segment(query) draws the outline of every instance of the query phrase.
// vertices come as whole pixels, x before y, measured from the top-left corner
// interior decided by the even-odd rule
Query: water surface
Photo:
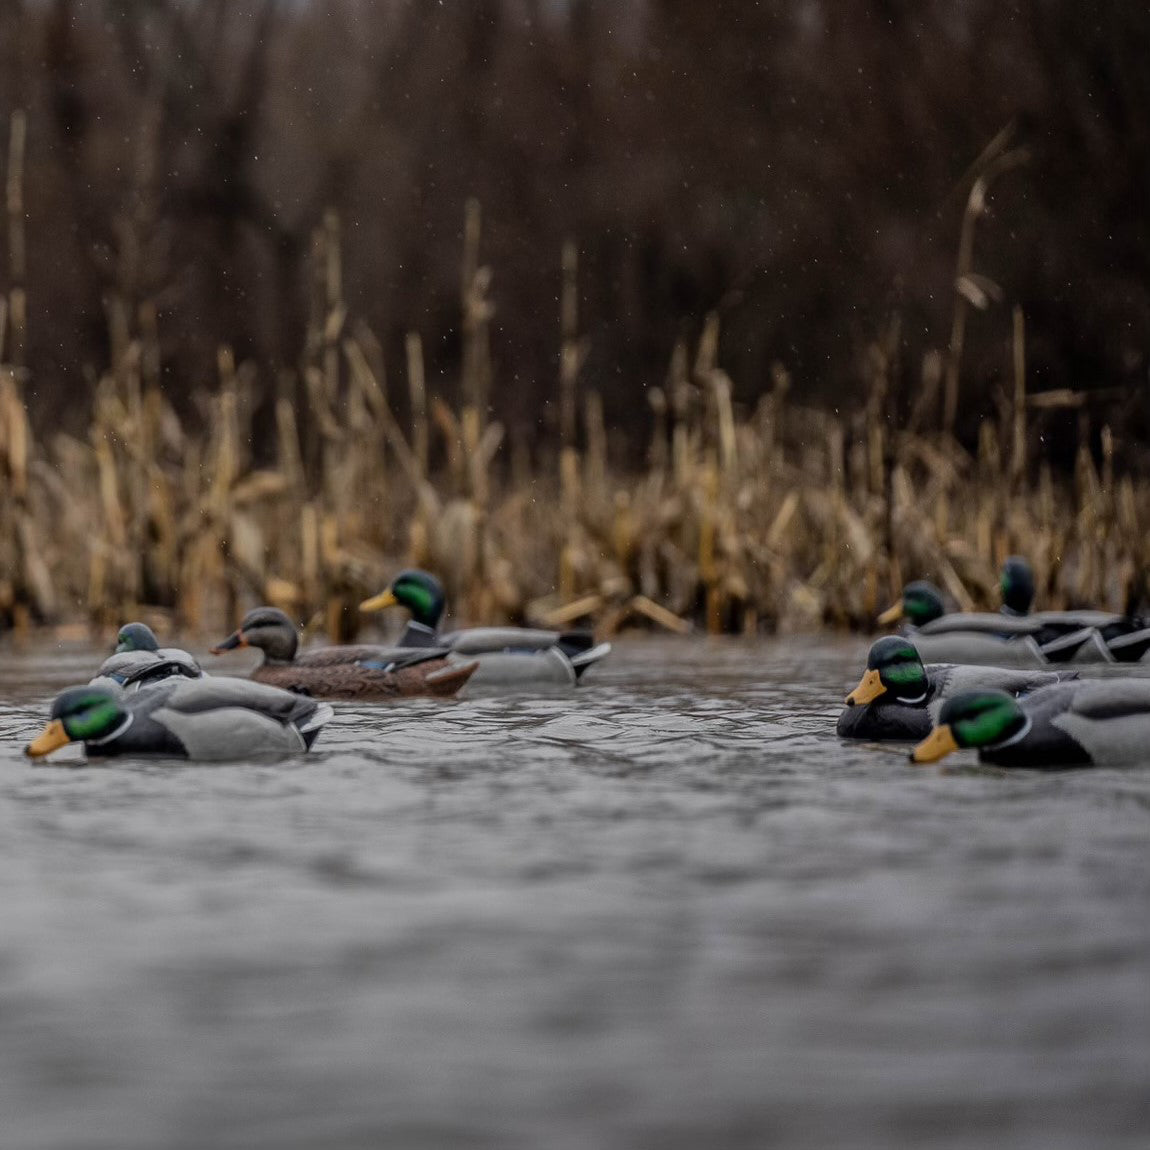
[[[32,767],[19,755],[55,690],[85,677],[98,658],[84,651],[4,652],[0,671],[0,1145],[20,1150],[451,1148],[980,1147],[1046,1150],[1150,1146],[1150,769],[1052,774],[914,770],[892,749],[843,745],[832,733],[839,700],[856,679],[864,645],[807,640],[761,644],[627,643],[575,694],[342,708],[310,757],[279,765]]]

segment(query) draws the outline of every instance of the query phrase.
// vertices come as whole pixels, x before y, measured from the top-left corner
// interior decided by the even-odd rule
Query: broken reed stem
[[[957,286],[971,271],[976,222],[984,210],[986,189],[985,181],[980,176],[973,184],[966,203],[961,228],[955,275],[955,300],[945,377],[942,428],[949,436],[954,434],[958,400],[961,363],[969,301]]]
[[[983,171],[974,181],[967,199],[961,227],[954,282],[955,302],[945,375],[942,430],[953,437],[956,423],[961,366],[970,298],[970,291],[967,285],[973,270],[974,244],[977,223],[986,210],[986,201],[993,183],[1003,173],[1026,162],[1029,156],[1025,149],[1018,148],[995,156],[987,162]]]

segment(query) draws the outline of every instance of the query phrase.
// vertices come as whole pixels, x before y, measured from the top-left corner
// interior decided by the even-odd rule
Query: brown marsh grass
[[[530,453],[486,415],[497,380],[490,353],[492,271],[482,264],[480,205],[467,205],[461,281],[462,404],[454,409],[428,385],[419,333],[406,339],[406,428],[396,416],[379,342],[350,314],[342,292],[339,220],[330,212],[314,236],[311,320],[299,372],[280,375],[272,404],[254,405],[256,369],[220,348],[217,380],[205,381],[192,398],[198,420],[182,419],[162,389],[155,305],[120,294],[108,302],[112,363],[93,383],[88,434],[33,437],[24,401],[23,118],[11,125],[6,184],[8,292],[0,298],[0,616],[21,631],[39,622],[99,633],[130,617],[148,617],[170,631],[197,634],[227,626],[251,603],[272,602],[334,638],[351,637],[360,622],[354,605],[403,565],[425,566],[444,577],[457,620],[559,625],[590,621],[605,635],[631,625],[731,633],[867,626],[908,577],[935,577],[963,608],[993,604],[998,566],[1009,552],[1031,557],[1045,606],[1092,603],[1121,610],[1143,590],[1150,486],[1115,474],[1113,436],[1104,428],[1101,467],[1082,445],[1072,477],[1027,454],[1034,426],[1051,406],[1084,406],[1080,394],[1026,394],[1025,319],[1016,307],[1007,361],[1010,395],[983,417],[975,453],[953,438],[967,309],[985,307],[992,287],[972,270],[973,233],[988,181],[1022,158],[1001,149],[991,155],[970,193],[957,268],[955,322],[948,353],[927,356],[910,417],[896,429],[892,394],[900,339],[897,320],[863,351],[856,410],[837,414],[807,406],[781,364],[753,410],[738,409],[719,356],[720,318],[710,315],[695,347],[680,343],[670,354],[665,386],[650,393],[654,429],[644,464],[622,467],[610,457],[601,397],[581,380],[587,343],[579,328],[577,247],[564,245],[559,323],[559,445],[551,456]],[[275,442],[274,465],[256,466],[251,444]]]

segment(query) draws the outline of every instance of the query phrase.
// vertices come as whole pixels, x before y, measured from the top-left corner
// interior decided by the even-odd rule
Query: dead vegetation
[[[18,631],[40,622],[105,629],[131,617],[163,618],[183,634],[219,630],[255,601],[279,605],[338,639],[352,635],[359,621],[354,605],[402,565],[424,566],[444,576],[457,619],[562,625],[590,619],[606,635],[632,624],[727,633],[865,626],[908,577],[931,574],[965,607],[993,603],[997,568],[1009,552],[1033,559],[1043,603],[1124,607],[1143,590],[1150,487],[1115,475],[1113,435],[1105,428],[1101,468],[1083,442],[1072,479],[1027,456],[1032,427],[1047,408],[1080,404],[1076,394],[1026,396],[1025,319],[1016,308],[1009,356],[1010,396],[983,418],[976,453],[965,451],[953,438],[966,310],[984,305],[988,285],[972,271],[971,242],[987,181],[975,179],[964,225],[950,350],[927,357],[909,420],[893,431],[892,379],[901,339],[897,319],[863,352],[857,409],[836,414],[804,405],[781,363],[753,411],[738,411],[719,354],[720,318],[711,315],[696,346],[673,348],[664,387],[649,391],[654,431],[643,462],[611,459],[601,397],[580,378],[587,344],[578,322],[578,250],[564,246],[559,324],[560,443],[555,454],[511,442],[487,413],[495,379],[490,351],[492,271],[481,260],[482,218],[477,202],[467,207],[460,293],[463,404],[454,410],[427,383],[419,332],[406,338],[407,427],[396,418],[379,342],[349,311],[343,295],[340,220],[328,212],[312,243],[313,292],[306,350],[298,372],[280,373],[272,403],[256,404],[255,368],[220,348],[217,375],[191,397],[198,419],[181,418],[163,390],[155,305],[123,293],[108,301],[111,365],[93,381],[89,433],[33,439],[26,410],[22,116],[12,121],[7,162],[8,292],[0,301],[0,612]],[[256,466],[252,444],[275,442],[275,466]],[[1021,158],[1002,150],[987,161],[994,175]]]

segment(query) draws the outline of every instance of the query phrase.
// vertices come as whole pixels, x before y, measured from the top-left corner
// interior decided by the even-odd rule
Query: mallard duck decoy
[[[242,647],[254,647],[264,652],[264,660],[250,676],[255,681],[320,698],[378,700],[417,695],[452,696],[467,682],[477,668],[474,662],[450,662],[444,648],[399,649],[367,646],[334,646],[299,652],[299,636],[295,625],[283,611],[268,606],[249,611],[235,632],[211,650],[214,655]]]
[[[129,697],[114,689],[94,686],[76,687],[64,692],[53,702],[47,727],[24,751],[29,757],[41,758],[72,742],[83,742],[88,756],[162,756],[204,761],[220,761],[307,751],[333,714],[330,706],[268,686],[239,679],[206,677],[196,680],[175,678]]]
[[[1138,662],[1150,648],[1150,627],[1144,619],[1104,611],[1084,610],[1028,613],[1033,601],[1035,581],[1030,565],[1023,557],[1011,556],[1005,562],[999,579],[1003,602],[1000,613],[947,612],[941,591],[929,581],[916,581],[905,586],[901,600],[878,617],[880,625],[906,619],[903,633],[913,640],[927,662],[952,662],[1012,666],[1038,666],[1071,662],[1084,663]]]
[[[165,661],[186,666],[188,677],[196,677],[203,672],[193,656],[180,648],[161,648],[153,631],[146,624],[139,622],[131,622],[120,628],[113,654],[140,653],[152,654]]]
[[[1143,618],[1102,611],[1081,610],[1038,612],[1030,616],[1038,621],[1047,632],[1061,631],[1064,635],[1072,633],[1078,628],[1091,627],[1097,630],[1106,648],[1105,661],[1138,662],[1150,648],[1150,627]],[[1003,603],[1002,610],[1005,614],[1028,616],[1035,594],[1035,578],[1029,562],[1021,556],[1010,556],[1004,563],[1000,579]]]
[[[836,730],[840,737],[883,741],[922,739],[929,733],[945,700],[956,693],[978,686],[1001,689],[1013,695],[1021,695],[1078,676],[1076,671],[1040,671],[946,664],[925,665],[911,641],[898,635],[876,640],[868,652],[867,667],[859,683],[846,699],[846,707],[839,718]]]
[[[402,648],[443,645],[455,656],[478,660],[479,666],[471,683],[476,686],[550,685],[571,687],[579,682],[587,669],[611,653],[610,643],[595,643],[592,633],[581,631],[557,631],[511,627],[472,628],[439,635],[438,628],[446,603],[443,587],[433,575],[417,569],[400,572],[384,591],[360,604],[360,611],[375,612],[396,605],[406,607],[411,615],[399,642]]]
[[[960,749],[978,749],[980,760],[1001,766],[1055,769],[1079,766],[1111,766],[1144,763],[1150,758],[1150,680],[1129,678],[1062,683],[1044,688],[1019,701],[1003,691],[985,689],[960,693],[943,703],[935,729],[909,754],[913,763],[933,763]]]
[[[124,693],[134,693],[143,688],[149,687],[173,677],[191,679],[203,678],[203,673],[194,660],[189,661],[182,658],[173,659],[156,652],[135,650],[115,653],[106,659],[88,685],[118,686]]]
[[[1096,624],[1105,620],[1085,614],[1021,615],[1001,612],[946,612],[941,591],[929,581],[919,580],[906,585],[900,601],[877,617],[881,625],[905,619],[909,625],[903,628],[903,635],[915,644],[924,662],[1017,667],[1042,667],[1053,663],[1113,661]],[[1118,617],[1106,616],[1111,622]]]

